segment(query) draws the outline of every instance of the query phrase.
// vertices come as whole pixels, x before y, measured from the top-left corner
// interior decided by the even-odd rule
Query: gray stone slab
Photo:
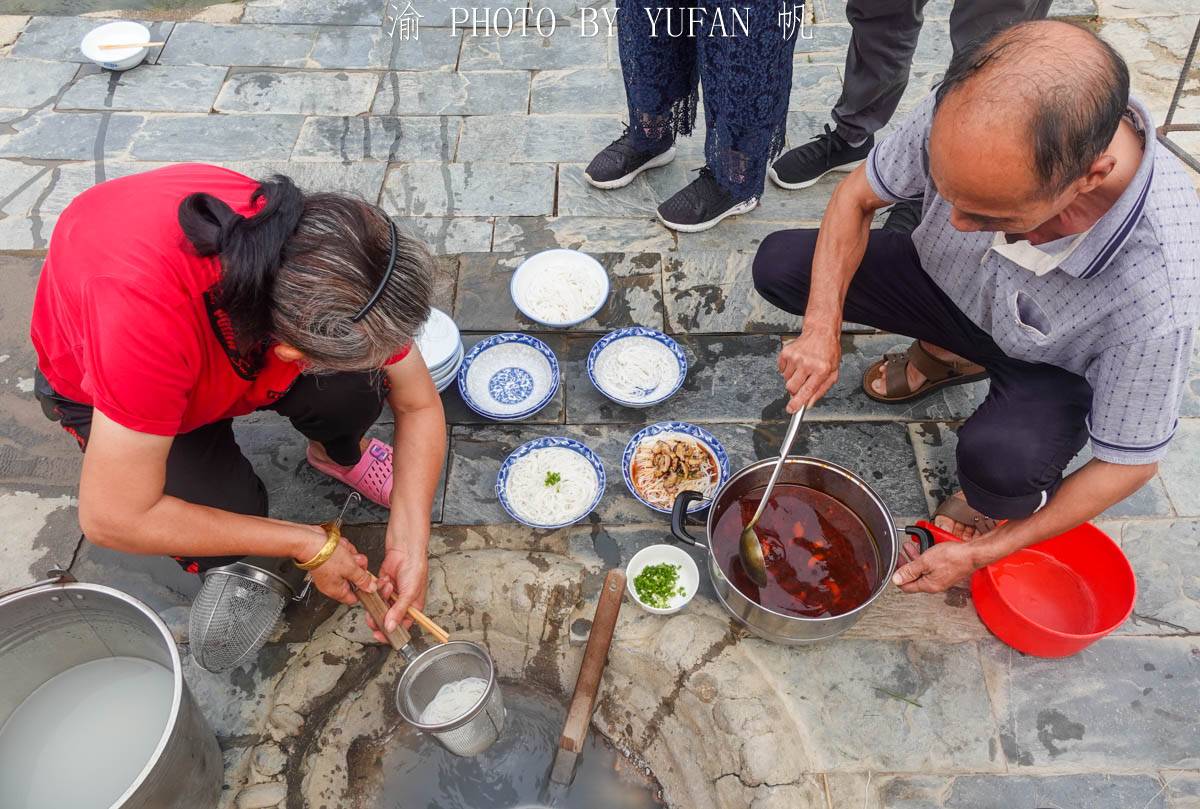
[[[984,657],[992,687],[992,700],[1000,722],[1002,746],[1010,767],[1037,767],[1069,772],[1159,769],[1196,769],[1200,764],[1200,715],[1194,709],[1194,695],[1200,684],[1200,668],[1196,664],[1196,645],[1193,638],[1143,638],[1110,636],[1101,640],[1066,661],[1025,656],[997,643],[984,647]]]
[[[426,217],[404,216],[394,210],[390,210],[390,204],[385,198],[381,206],[392,215],[398,226],[426,243],[434,253],[441,255],[488,251],[491,247],[494,225],[490,219],[471,217]]]
[[[429,28],[450,28],[457,26],[458,33],[474,31],[491,36],[518,36],[520,32],[520,15],[526,4],[521,0],[499,0],[486,6],[448,3],[443,0],[411,0],[414,13],[419,14],[417,35],[419,39],[424,39]],[[402,32],[392,33],[394,20],[407,6],[410,0],[394,0],[385,6],[385,22],[382,30],[407,43],[416,39],[403,39]],[[529,13],[527,28],[532,34],[537,7]],[[512,12],[513,30],[508,34],[508,15]],[[544,15],[544,23],[548,26],[549,20]],[[477,24],[472,27],[473,16]]]
[[[1168,771],[1159,774],[1166,787],[1166,803],[1167,809],[1200,809],[1200,773],[1194,772]]]
[[[778,309],[755,292],[752,274],[753,255],[746,253],[720,253],[690,252],[666,258],[664,262],[664,287],[668,330],[681,333],[729,332],[799,332],[803,319]]]
[[[818,24],[806,27],[802,34],[796,37],[795,50],[796,58],[802,61],[827,62],[834,64],[844,63],[846,49],[849,43],[851,30],[849,24]]]
[[[497,219],[493,249],[500,251],[531,252],[558,247],[567,247],[593,253],[602,252],[665,252],[675,249],[676,241],[670,231],[648,218],[635,219],[611,217],[560,216],[556,217],[509,217]]]
[[[378,74],[339,71],[335,72],[295,72],[252,71],[233,74],[222,88],[214,106],[220,112],[245,112],[271,114],[349,116],[365,113],[370,109],[379,81]]]
[[[1054,18],[1084,20],[1093,19],[1099,15],[1098,6],[1096,0],[1056,0],[1051,7],[1049,16]]]
[[[57,219],[56,214],[25,218],[9,218],[0,220],[0,250],[21,251],[46,249]]]
[[[0,517],[6,529],[0,536],[0,551],[8,561],[0,570],[0,591],[43,578],[50,567],[69,564],[80,538],[76,509],[76,497],[82,456],[75,442],[54,423],[46,419],[32,394],[36,357],[28,338],[31,307],[42,259],[32,256],[0,256],[0,275],[4,280],[5,295],[0,299],[0,437]]]
[[[948,20],[929,19],[922,27],[917,46],[913,58],[913,65],[933,65],[943,67],[948,64],[952,51]]]
[[[382,115],[468,115],[477,116],[513,113],[524,114],[528,110],[530,77],[527,71],[479,71],[467,73],[421,71],[417,72],[391,72],[383,76],[372,106],[372,113]]]
[[[1169,809],[1158,778],[1153,775],[1112,775],[1100,773],[1037,776],[1021,775],[903,775],[852,773],[828,773],[826,778],[833,807],[849,806],[858,809],[980,809],[984,807],[1065,807],[1095,809]]]
[[[54,99],[75,74],[78,66],[72,63],[52,62],[9,58],[0,60],[0,107],[19,108],[30,108],[39,106]]]
[[[623,483],[620,459],[626,444],[638,425],[583,425],[572,423],[561,425],[514,425],[456,428],[453,432],[444,522],[448,524],[502,524],[512,522],[495,498],[495,477],[504,458],[521,443],[545,435],[563,435],[581,440],[601,457],[608,482],[606,492],[596,512],[584,522],[609,525],[654,522],[666,525],[665,516],[650,511],[633,498]],[[904,513],[920,495],[916,486],[910,448],[898,425],[884,425],[856,428],[833,425],[813,425],[805,429],[798,440],[799,452],[816,455],[846,465],[878,484],[880,494],[896,513]],[[758,458],[776,455],[786,424],[778,423],[753,427],[743,424],[704,424],[722,442],[730,456],[731,472]]]
[[[225,66],[259,66],[304,67],[318,30],[311,26],[288,25],[218,24],[198,22],[182,22],[177,24],[159,60],[160,64],[195,64]]]
[[[388,35],[384,29],[362,26],[334,26],[321,28],[309,58],[314,66],[325,68],[387,68],[416,71],[453,70],[456,65],[462,37],[445,28],[428,28],[423,25],[418,38],[406,40]]]
[[[1177,514],[1181,516],[1200,516],[1200,486],[1196,485],[1200,477],[1200,419],[1182,419],[1167,455],[1160,463],[1160,475]]]
[[[833,65],[809,64],[800,63],[794,66],[789,106],[789,110],[811,110],[823,112],[831,109],[841,95],[842,83],[839,68]]]
[[[957,424],[935,423],[921,418],[922,423],[909,425],[921,465],[921,472],[931,512],[943,500],[959,488],[956,469]],[[1140,490],[1103,512],[1097,519],[1119,519],[1131,517],[1153,517],[1172,516],[1172,511],[1160,477],[1156,476]],[[1075,471],[1090,459],[1090,450],[1086,447],[1067,467],[1066,474]],[[977,383],[978,391],[981,397],[985,391],[984,383]],[[947,396],[967,386],[942,392]]]
[[[467,216],[536,216],[551,213],[556,173],[553,165],[474,162],[445,164],[409,163],[397,167],[390,172],[385,182],[383,198],[386,202],[385,209],[401,214],[420,216],[462,215]]]
[[[0,136],[0,157],[13,157],[49,160],[87,160],[112,157],[125,152],[145,119],[139,115],[116,113],[91,113],[42,111],[8,123],[9,132]]]
[[[118,73],[99,71],[81,77],[64,93],[56,105],[57,109],[161,111],[180,112],[209,112],[227,72],[225,68],[204,66],[146,65],[134,70]]]
[[[80,51],[80,42],[87,32],[111,20],[89,17],[55,16],[35,16],[27,23],[10,52],[13,57],[84,63],[89,61]],[[165,41],[172,34],[174,22],[136,20],[149,28],[152,41]],[[151,63],[156,62],[162,48],[150,49],[146,62]]]
[[[472,411],[463,401],[459,393],[456,383],[441,394],[448,424],[455,425],[491,425],[495,422]],[[523,424],[560,424],[564,419],[564,394],[561,385],[555,396],[543,409],[522,421]],[[538,338],[543,340],[555,355],[561,358],[564,352],[566,339],[565,335],[540,334]],[[491,334],[463,334],[463,342],[467,351]]]
[[[232,162],[223,165],[257,179],[264,179],[275,173],[281,173],[293,179],[305,191],[328,191],[357,196],[373,203],[377,200],[382,187],[387,166],[386,162],[361,160],[349,164],[342,162],[274,161]]]
[[[426,161],[446,162],[452,159],[461,124],[460,119],[452,117],[310,117],[304,122],[294,150],[293,160],[339,160],[346,162],[361,160],[401,161],[405,162]]]
[[[775,366],[780,340],[768,335],[692,336],[676,337],[689,362],[688,375],[680,391],[666,402],[646,409],[632,409],[617,405],[595,389],[586,374],[586,358],[597,338],[590,336],[571,339],[565,358],[560,358],[567,394],[569,421],[580,423],[606,422],[643,423],[665,420],[720,422],[750,422],[783,419],[786,393]]]
[[[1200,338],[1194,341],[1192,361],[1189,371],[1189,376],[1184,388],[1181,406],[1181,415],[1187,417],[1195,417],[1200,416]]]
[[[459,61],[459,70],[510,69],[541,70],[609,66],[608,43],[606,37],[582,37],[579,27],[560,24],[552,36],[542,37],[531,29],[529,36],[500,38],[471,34],[465,37]]]
[[[527,163],[587,161],[621,134],[619,119],[602,116],[497,115],[469,117],[465,121],[457,159],[462,161],[502,159],[513,162]]]
[[[688,184],[695,176],[685,161],[678,157],[666,166],[641,173],[627,186],[617,189],[597,189],[587,182],[585,176],[586,163],[593,154],[581,149],[570,158],[572,162],[561,165],[559,169],[558,214],[565,217],[611,217],[654,218],[659,205]],[[620,130],[608,128],[605,133],[615,139]]]
[[[255,469],[265,483],[270,501],[270,515],[275,518],[310,524],[316,524],[329,520],[340,511],[350,491],[348,487],[317,471],[306,462],[307,439],[293,429],[286,419],[273,413],[263,412],[235,421],[235,433],[244,453],[254,463]],[[386,522],[388,510],[364,499],[352,507],[345,517],[347,522]],[[376,437],[390,444],[393,430],[390,424],[378,423],[368,431],[368,437]],[[441,514],[442,488],[440,484],[433,506],[432,519],[438,520]]]
[[[596,26],[597,30],[597,36],[606,36],[609,28],[609,20],[613,25],[613,37],[616,33],[616,6],[614,0],[542,0],[533,8],[538,9],[545,7],[552,9],[560,19],[569,19],[579,21],[585,21]]]
[[[509,289],[512,272],[527,256],[488,253],[462,256],[457,297],[454,314],[460,329],[485,331],[539,331],[546,328],[522,316],[513,304]],[[609,253],[593,256],[607,269],[612,289],[607,302],[597,315],[581,324],[571,328],[571,332],[606,331],[633,325],[640,325],[663,330],[663,312],[659,255],[653,253],[639,254]]]
[[[904,642],[869,640],[839,640],[832,643],[790,648],[765,643],[761,649],[763,670],[772,672],[776,685],[809,735],[810,767],[817,770],[864,770],[894,772],[925,772],[930,770],[1003,771],[1004,762],[975,643]],[[919,707],[890,696],[879,689],[902,695],[919,703]],[[859,806],[862,798],[861,791],[857,802],[840,805]],[[886,804],[891,809],[898,809],[904,804]]]
[[[627,107],[623,79],[620,69],[590,68],[573,68],[562,70],[540,70],[533,74],[530,112],[537,114],[626,114]]]
[[[297,116],[272,115],[157,115],[148,117],[131,144],[129,152],[134,159],[179,161],[285,159],[290,155],[304,118]]]
[[[280,23],[378,26],[383,23],[386,0],[252,0],[246,4],[242,20],[249,23]]]
[[[1120,631],[1138,634],[1194,634],[1200,631],[1200,520],[1154,520],[1128,522],[1122,534],[1122,548],[1132,565],[1138,580],[1138,593],[1133,617]]]

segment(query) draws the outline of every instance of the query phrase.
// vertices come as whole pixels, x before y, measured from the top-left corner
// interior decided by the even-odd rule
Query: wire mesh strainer
[[[431,734],[451,753],[461,756],[474,756],[484,751],[497,740],[504,727],[505,710],[502,692],[496,680],[495,666],[487,651],[474,642],[455,640],[430,648],[409,662],[397,684],[396,703],[401,717],[416,728]],[[467,678],[479,678],[487,681],[487,687],[483,694],[469,710],[451,721],[433,724],[420,720],[426,708],[443,686]]]
[[[307,591],[306,585],[297,597],[295,585],[270,569],[277,560],[238,561],[212,569],[205,574],[203,585],[192,603],[189,619],[189,642],[191,654],[198,665],[211,672],[220,672],[235,668],[253,657],[275,630],[287,600],[303,598]]]

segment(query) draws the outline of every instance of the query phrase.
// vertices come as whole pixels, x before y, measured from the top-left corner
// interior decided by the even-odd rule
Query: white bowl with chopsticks
[[[115,71],[124,71],[136,66],[146,58],[152,45],[156,46],[163,43],[151,43],[151,31],[140,23],[122,20],[104,24],[88,32],[82,39],[80,50],[86,58],[104,69]]]

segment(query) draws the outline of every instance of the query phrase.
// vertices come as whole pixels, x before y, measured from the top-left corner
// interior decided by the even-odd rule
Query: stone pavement
[[[578,0],[549,0],[559,25],[552,38],[450,35],[451,3],[422,0],[419,40],[390,39],[382,30],[383,4],[374,0],[252,0],[204,9],[196,18],[151,20],[154,38],[167,41],[143,67],[115,77],[80,63],[76,43],[97,21],[78,17],[0,17],[0,508],[5,527],[0,588],[26,582],[53,564],[71,564],[79,578],[122,586],[158,608],[186,642],[186,605],[197,583],[161,560],[123,559],[80,543],[73,507],[80,459],[70,441],[44,419],[31,395],[34,360],[27,338],[28,310],[41,258],[59,213],[75,194],[95,183],[175,161],[211,161],[258,175],[284,170],[307,188],[346,191],[377,201],[440,254],[438,301],[474,339],[504,329],[531,329],[506,298],[507,275],[528,252],[562,245],[594,252],[613,276],[613,296],[602,314],[575,331],[544,335],[564,365],[564,387],[550,407],[520,425],[480,424],[451,391],[444,399],[452,427],[445,480],[435,505],[430,611],[458,635],[486,639],[504,673],[568,691],[602,571],[666,536],[666,521],[640,507],[614,477],[596,515],[572,530],[534,533],[509,524],[491,492],[499,462],[519,442],[548,433],[583,437],[615,474],[624,442],[643,423],[673,417],[706,425],[728,446],[734,467],[774,453],[785,422],[773,355],[801,323],[766,307],[752,293],[748,265],[759,240],[774,229],[817,223],[833,182],[790,195],[768,187],[761,208],[700,235],[674,235],[653,222],[653,208],[701,165],[701,138],[681,143],[680,160],[618,192],[599,193],[582,182],[583,164],[621,131],[623,96],[614,38],[580,36]],[[1044,806],[1107,809],[1200,808],[1200,485],[1200,362],[1172,452],[1153,482],[1101,521],[1134,562],[1141,587],[1133,618],[1112,637],[1065,661],[1029,659],[998,643],[977,621],[965,588],[926,598],[888,593],[845,638],[805,649],[772,647],[733,628],[707,591],[680,615],[660,619],[625,606],[596,722],[605,733],[653,767],[674,806],[825,809]],[[398,729],[389,696],[399,663],[366,639],[358,615],[317,600],[296,610],[250,669],[219,676],[189,668],[188,676],[227,752],[227,806],[374,806],[379,782],[368,762]],[[981,399],[983,387],[958,388],[912,407],[890,408],[868,401],[856,388],[865,364],[903,341],[846,324],[843,378],[811,416],[796,450],[848,465],[875,485],[899,521],[921,516],[954,486],[954,429]],[[1054,12],[1096,26],[1130,61],[1136,90],[1161,117],[1198,18],[1189,0],[1057,0]],[[640,412],[615,407],[589,387],[581,366],[597,334],[632,322],[664,329],[681,340],[693,368],[682,391],[666,405]],[[269,486],[275,516],[315,522],[330,518],[345,494],[304,465],[302,440],[273,416],[254,416],[239,424],[239,438]],[[810,39],[798,40],[789,139],[801,143],[823,124],[837,92],[848,29],[839,0],[816,2]],[[905,108],[930,87],[948,58],[947,0],[931,0]],[[353,513],[359,545],[378,553],[380,509]],[[1180,119],[1200,119],[1200,69]],[[749,672],[759,683],[734,693],[732,683]]]

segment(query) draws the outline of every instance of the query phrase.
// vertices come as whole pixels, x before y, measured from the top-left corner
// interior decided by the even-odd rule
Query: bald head
[[[938,117],[953,116],[955,129],[986,131],[1006,135],[1025,152],[1025,161],[1045,194],[1055,194],[1084,174],[1112,140],[1129,100],[1129,72],[1123,60],[1108,44],[1083,28],[1059,21],[1036,21],[1016,24],[957,53],[937,91]]]

